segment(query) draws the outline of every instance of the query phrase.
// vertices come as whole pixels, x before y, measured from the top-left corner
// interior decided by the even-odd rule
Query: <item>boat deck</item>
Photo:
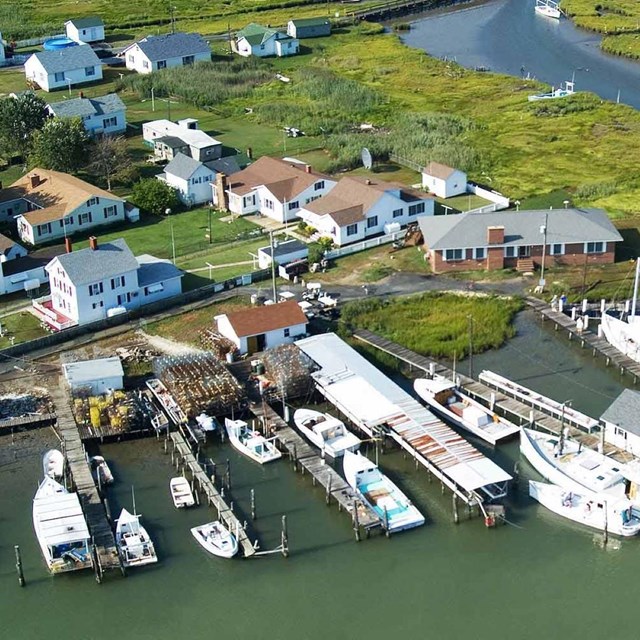
[[[238,544],[242,550],[244,557],[250,557],[256,554],[256,549],[248,537],[243,525],[220,494],[212,481],[207,475],[194,455],[190,446],[184,437],[180,432],[172,432],[168,435],[173,445],[174,452],[190,472],[194,481],[207,497],[207,502],[216,508],[218,517],[237,538]]]
[[[300,467],[302,473],[308,472],[312,477],[314,486],[317,482],[325,489],[327,504],[333,498],[338,504],[341,511],[343,510],[349,514],[355,526],[362,527],[366,532],[382,525],[380,518],[366,505],[362,501],[358,495],[339,474],[318,455],[318,451],[305,440],[293,429],[267,404],[251,403],[249,407],[254,416],[276,429],[278,442],[281,448],[285,450],[295,465]]]
[[[85,450],[81,440],[80,433],[71,412],[70,401],[64,380],[61,376],[57,386],[50,389],[51,398],[55,405],[57,420],[56,429],[63,441],[65,455],[95,547],[96,556],[98,567],[94,567],[100,580],[104,571],[115,569],[122,569],[121,560],[119,555],[111,525],[108,520],[106,511],[93,479]]]

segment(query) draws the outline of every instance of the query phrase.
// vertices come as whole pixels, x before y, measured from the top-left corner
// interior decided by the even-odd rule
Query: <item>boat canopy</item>
[[[91,537],[76,493],[59,493],[34,500],[34,518],[38,521],[41,535],[44,542],[51,547],[87,540]]]
[[[471,492],[493,484],[501,484],[507,482],[512,479],[511,476],[490,460],[486,458],[482,458],[472,461],[458,464],[447,468],[447,475],[453,479],[456,483],[467,491]]]

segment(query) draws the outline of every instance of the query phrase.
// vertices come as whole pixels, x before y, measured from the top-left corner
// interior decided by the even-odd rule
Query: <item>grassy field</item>
[[[3,335],[0,338],[0,349],[12,346],[11,337],[15,338],[13,344],[24,342],[38,338],[48,334],[40,325],[40,321],[29,312],[24,311],[3,317],[0,321]]]
[[[348,303],[343,307],[341,319],[341,330],[347,333],[357,328],[366,328],[421,354],[437,357],[464,357],[469,351],[470,325],[474,354],[500,346],[516,332],[511,322],[523,305],[519,300],[493,297],[471,297],[431,293],[388,301],[373,298]]]

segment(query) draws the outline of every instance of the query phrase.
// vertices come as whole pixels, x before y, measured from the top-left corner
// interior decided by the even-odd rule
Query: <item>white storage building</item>
[[[124,371],[119,356],[64,364],[62,366],[65,377],[72,390],[83,388],[90,388],[92,396],[123,388]]]

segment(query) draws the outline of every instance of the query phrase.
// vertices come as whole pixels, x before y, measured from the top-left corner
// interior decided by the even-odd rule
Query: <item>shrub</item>
[[[155,178],[147,178],[139,181],[134,185],[131,199],[133,203],[145,212],[158,215],[164,214],[169,209],[174,212],[181,205],[177,194],[177,190],[162,181]]]

